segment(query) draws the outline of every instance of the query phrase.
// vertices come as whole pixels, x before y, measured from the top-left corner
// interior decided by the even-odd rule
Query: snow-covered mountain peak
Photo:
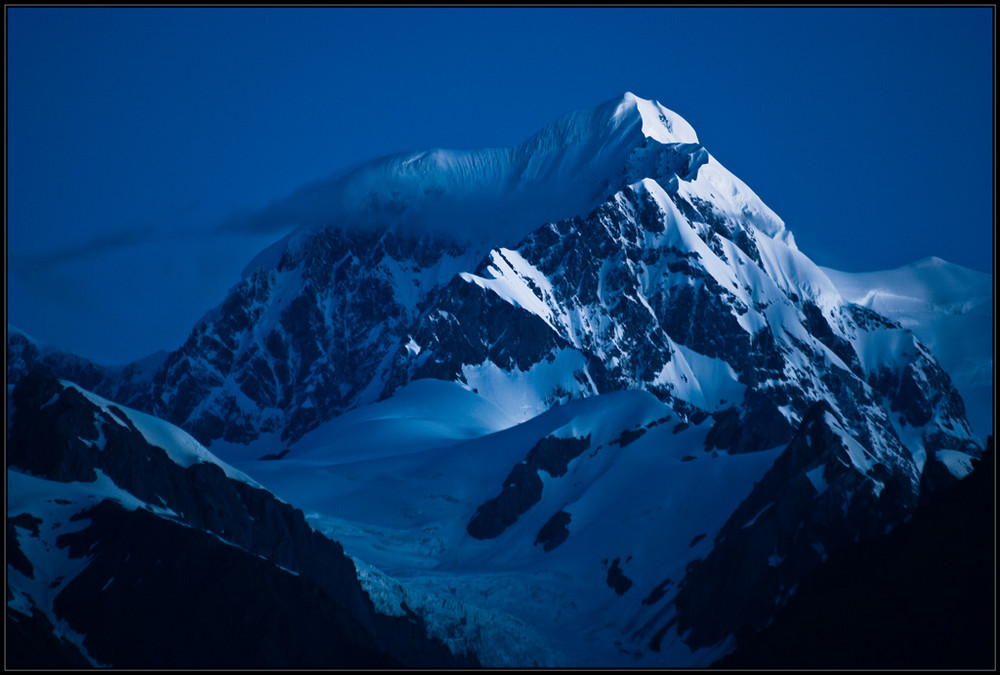
[[[609,144],[614,144],[623,141],[633,144],[641,143],[643,138],[651,138],[663,144],[674,143],[700,143],[692,126],[679,115],[653,100],[645,99],[627,91],[623,96],[613,98],[595,107],[575,111],[562,116],[547,126],[524,145],[533,145],[532,140],[553,136]]]
[[[798,250],[783,223],[749,188],[712,157],[687,122],[658,103],[629,94],[562,116],[516,147],[467,151],[434,149],[381,158],[270,206],[259,217],[287,218],[302,225],[257,256],[225,299],[198,322],[181,349],[121,368],[106,368],[47,349],[8,325],[8,436],[17,505],[44,488],[43,520],[17,510],[17,607],[29,613],[36,598],[56,617],[50,566],[29,584],[30,562],[48,558],[35,536],[69,520],[63,484],[105,478],[82,498],[124,495],[162,520],[180,518],[181,534],[124,541],[119,517],[89,526],[95,541],[129,544],[87,585],[96,599],[65,606],[100,606],[109,597],[135,598],[139,618],[159,603],[131,592],[160,568],[160,548],[210,535],[271,565],[262,585],[297,615],[285,637],[313,625],[327,639],[326,625],[302,613],[307,604],[272,580],[298,576],[344,598],[374,627],[374,609],[400,619],[384,630],[388,653],[412,663],[451,664],[418,641],[400,641],[400,625],[445,642],[453,657],[469,651],[487,667],[585,664],[624,667],[705,665],[725,650],[743,626],[763,626],[830,551],[887,532],[936,492],[968,476],[992,427],[992,278],[933,257],[893,271],[862,275],[823,270]],[[191,564],[198,599],[221,578],[244,579],[243,567]],[[152,539],[158,545],[126,586],[120,569]],[[344,541],[356,566],[320,534]],[[290,500],[275,502],[247,476]]]
[[[785,236],[783,222],[744,184],[719,164],[701,144],[689,122],[660,104],[628,93],[595,106],[564,114],[521,143],[513,147],[470,150],[430,149],[384,157],[368,162],[343,175],[313,183],[249,216],[270,226],[293,225],[308,232],[330,227],[371,229],[376,228],[447,233],[470,242],[480,252],[518,240],[545,223],[572,217],[583,217],[620,190],[644,178],[652,178],[670,191],[679,190],[686,196],[715,204],[723,217],[734,222],[747,221],[769,236]],[[272,251],[250,266],[268,266],[278,258]]]
[[[634,111],[641,121],[641,130],[644,136],[664,144],[671,143],[699,143],[697,135],[692,126],[678,114],[668,109],[656,101],[644,99],[626,91],[619,104],[617,113],[622,114]]]

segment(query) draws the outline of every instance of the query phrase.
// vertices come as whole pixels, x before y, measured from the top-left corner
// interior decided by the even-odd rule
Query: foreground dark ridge
[[[933,495],[927,505],[886,537],[835,551],[761,633],[747,628],[739,635],[737,650],[713,665],[722,668],[951,668],[996,669],[995,523],[995,449],[992,435],[985,454],[969,477]]]
[[[144,435],[145,423],[112,404],[103,408],[85,393],[42,372],[30,372],[13,390],[15,407],[7,447],[8,474],[27,477],[48,494],[33,497],[32,507],[7,520],[7,666],[17,668],[69,668],[91,663],[124,668],[356,668],[477,666],[475,657],[453,656],[439,640],[428,639],[423,622],[417,616],[387,616],[377,612],[340,544],[312,530],[302,513],[258,486],[230,475],[212,458],[186,465],[180,440],[153,445]],[[102,478],[116,487],[104,498],[87,503],[72,496],[71,484],[97,486]],[[76,560],[78,568],[61,588],[64,577],[49,578],[55,560]],[[51,522],[50,504],[66,506],[61,522]],[[83,651],[66,639],[68,630],[81,636]]]

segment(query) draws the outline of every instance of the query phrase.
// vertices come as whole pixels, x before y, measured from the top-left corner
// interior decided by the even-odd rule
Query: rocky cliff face
[[[897,426],[917,427],[949,450],[965,448],[967,425],[958,395],[927,349],[874,311],[844,301],[824,273],[799,251],[779,218],[705,150],[688,124],[660,105],[630,96],[563,117],[515,150],[448,154],[444,151],[374,162],[332,187],[330,226],[299,230],[254,261],[224,301],[195,326],[187,342],[157,365],[113,370],[66,358],[52,364],[59,375],[179,425],[206,444],[218,439],[244,444],[273,433],[289,442],[349,409],[387,397],[408,381],[429,377],[462,382],[486,398],[520,398],[519,420],[568,400],[621,389],[646,389],[684,414],[713,414],[721,421],[710,443],[732,452],[750,451],[789,442],[808,408],[819,399],[830,403],[862,444],[898,454],[903,442],[921,465],[923,439],[900,441]],[[480,244],[459,236],[452,218],[492,220],[498,207],[510,216],[481,242],[502,241],[482,257]],[[526,227],[541,202],[580,215]],[[30,345],[12,341],[9,361],[24,364],[41,360]],[[12,382],[27,368],[7,366]],[[518,242],[508,239],[522,230],[530,233]]]
[[[509,399],[534,402],[526,417],[565,401],[624,389],[645,389],[670,406],[682,421],[699,422],[710,414],[713,420],[704,448],[742,454],[785,445],[783,453],[717,535],[712,553],[689,568],[667,618],[654,619],[644,628],[655,651],[664,629],[675,626],[691,648],[714,646],[748,622],[762,626],[827,553],[854,541],[880,536],[907,517],[928,494],[964,476],[981,451],[965,419],[961,399],[933,356],[912,334],[871,311],[842,301],[802,255],[743,223],[728,222],[702,203],[703,214],[677,193],[669,194],[651,180],[620,194],[586,218],[552,224],[527,237],[516,249],[495,249],[477,270],[454,279],[411,337],[419,348],[398,351],[391,383],[428,376],[459,381],[500,405]],[[530,455],[508,477],[500,494],[480,507],[467,528],[472,537],[494,537],[541,496]],[[793,261],[798,283],[788,283],[789,269],[773,263],[781,258]],[[663,614],[663,603],[651,602],[638,615]]]
[[[935,493],[924,507],[885,537],[847,546],[830,554],[829,560],[803,581],[795,595],[762,632],[748,625],[739,633],[737,650],[715,665],[727,668],[990,668],[995,660],[995,452],[990,437],[985,455],[968,477]]]
[[[200,321],[183,347],[170,355],[153,378],[147,395],[134,400],[135,405],[176,422],[207,443],[218,438],[245,444],[263,433],[276,432],[294,441],[306,431],[348,409],[376,398],[386,356],[403,342],[406,329],[443,280],[452,276],[463,252],[447,238],[428,235],[406,236],[388,230],[331,229],[302,233],[290,240],[275,266],[255,268],[231,293],[220,307]]]

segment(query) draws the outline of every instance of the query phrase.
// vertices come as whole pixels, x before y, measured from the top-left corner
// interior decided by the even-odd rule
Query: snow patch
[[[541,318],[551,328],[559,332],[555,325],[552,306],[546,300],[551,300],[554,295],[549,279],[514,250],[501,248],[490,252],[491,265],[486,269],[492,278],[488,279],[462,272],[459,276],[465,281],[476,284],[485,289],[491,290],[511,305],[521,308]]]
[[[585,357],[576,349],[566,349],[556,352],[552,361],[541,360],[526,371],[515,368],[507,372],[489,360],[475,366],[463,365],[462,374],[470,389],[509,414],[513,420],[521,423],[551,408],[554,398],[568,398],[579,393],[594,394],[593,385],[588,382],[588,386],[582,385],[578,375],[585,377],[587,366]]]
[[[972,457],[965,453],[953,450],[936,450],[935,457],[944,464],[950,473],[958,479],[962,479],[969,475],[973,470]]]
[[[771,502],[764,507],[759,511],[746,523],[742,526],[744,529],[752,526],[767,510],[771,508],[775,503]]]
[[[825,465],[820,465],[811,470],[807,471],[806,475],[816,492],[818,496],[823,494],[826,490],[828,486],[824,473],[825,473]]]

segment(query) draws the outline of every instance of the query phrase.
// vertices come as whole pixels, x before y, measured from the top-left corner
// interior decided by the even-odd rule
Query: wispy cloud
[[[102,256],[122,248],[141,244],[163,238],[164,233],[151,226],[133,227],[112,232],[99,234],[86,241],[38,254],[16,254],[10,256],[10,261],[15,267],[24,266],[35,268],[50,268],[75,261]]]
[[[277,234],[294,227],[323,225],[326,220],[339,211],[342,199],[337,189],[337,180],[327,179],[304,186],[287,196],[273,201],[261,208],[240,210],[222,222],[216,230],[221,234],[238,234],[261,235]]]

